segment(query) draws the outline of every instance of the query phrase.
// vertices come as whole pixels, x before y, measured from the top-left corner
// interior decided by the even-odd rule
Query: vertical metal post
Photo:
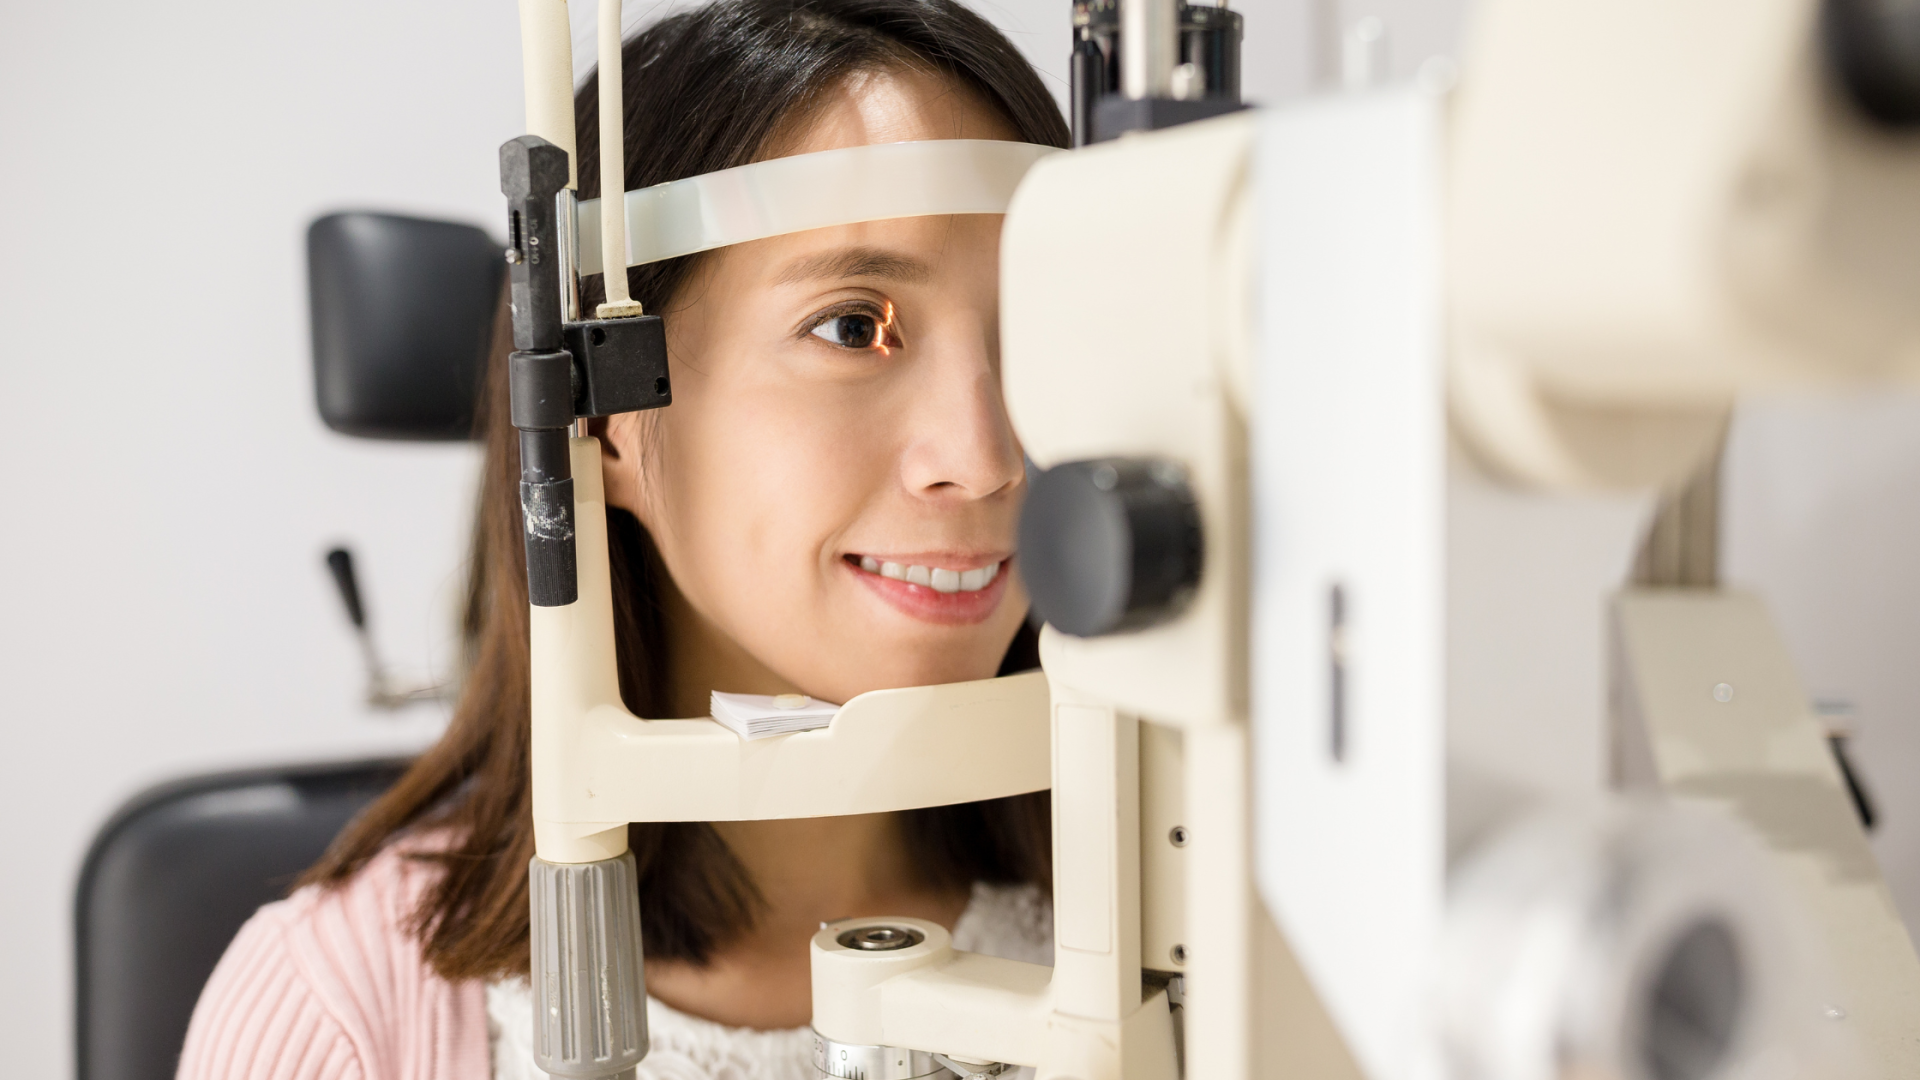
[[[573,362],[562,342],[562,295],[556,197],[564,190],[568,167],[566,151],[530,134],[506,143],[501,150],[502,191],[509,199],[510,288],[515,344],[509,371],[512,422],[520,432],[522,505],[530,600],[537,607],[565,606],[577,598],[573,494],[568,431],[574,419]]]
[[[1121,87],[1123,96],[1131,99],[1166,98],[1171,96],[1173,69],[1178,60],[1178,0],[1120,0],[1122,62],[1121,67]]]
[[[587,523],[587,568],[601,607],[581,603],[571,435],[576,429],[576,412],[591,407],[593,382],[567,345],[566,323],[580,321],[571,46],[566,0],[520,0],[530,134],[510,141],[501,150],[502,190],[509,200],[509,264],[515,350],[509,361],[511,417],[520,434],[521,489],[530,612],[531,715],[536,809],[542,800],[541,755],[553,755],[552,733],[578,716],[578,670],[555,655],[591,653],[597,644],[611,661],[613,629],[606,610],[605,541],[600,521]],[[534,1065],[545,1074],[570,1080],[630,1080],[649,1049],[636,865],[620,829],[617,843],[587,845],[600,858],[577,862],[549,862],[553,842],[536,837],[537,854],[529,862],[530,977],[533,988]],[[598,492],[597,446],[588,440],[581,450],[583,475],[591,490]],[[590,338],[573,338],[581,362],[591,366]]]

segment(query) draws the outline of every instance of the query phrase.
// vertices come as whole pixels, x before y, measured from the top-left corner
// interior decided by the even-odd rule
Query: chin
[[[939,651],[904,648],[896,641],[876,645],[863,652],[875,660],[856,671],[838,673],[839,677],[821,681],[845,688],[840,696],[828,698],[843,702],[860,693],[876,690],[980,680],[993,677],[998,671],[1004,650],[997,648],[970,649],[958,657],[951,643]],[[901,655],[902,651],[921,655]]]

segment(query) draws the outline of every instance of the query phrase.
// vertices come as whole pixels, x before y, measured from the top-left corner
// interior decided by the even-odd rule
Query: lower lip
[[[865,570],[843,558],[842,565],[877,596],[900,612],[921,621],[945,625],[972,625],[986,621],[998,606],[1005,594],[1009,565],[1003,561],[1000,571],[991,582],[979,590],[944,593],[932,588],[882,576]]]

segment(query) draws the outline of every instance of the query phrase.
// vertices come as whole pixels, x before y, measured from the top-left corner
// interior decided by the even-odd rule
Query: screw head
[[[1177,965],[1184,965],[1187,960],[1187,950],[1184,944],[1175,944],[1170,950],[1170,957],[1173,963]]]
[[[1185,847],[1189,840],[1189,832],[1185,826],[1174,826],[1169,833],[1169,842],[1176,847]]]

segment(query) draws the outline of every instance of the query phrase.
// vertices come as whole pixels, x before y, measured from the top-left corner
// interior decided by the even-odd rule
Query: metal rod
[[[1129,99],[1166,98],[1171,95],[1172,73],[1178,59],[1178,0],[1120,0],[1121,40],[1122,51],[1121,74],[1121,93]]]
[[[578,321],[581,317],[580,272],[578,263],[579,245],[578,201],[576,189],[568,188],[556,194],[557,239],[562,317],[565,322]]]
[[[598,49],[598,89],[601,193],[600,210],[602,270],[605,301],[595,313],[602,319],[642,315],[641,306],[631,300],[626,274],[625,159],[622,47],[622,0],[599,0]]]

